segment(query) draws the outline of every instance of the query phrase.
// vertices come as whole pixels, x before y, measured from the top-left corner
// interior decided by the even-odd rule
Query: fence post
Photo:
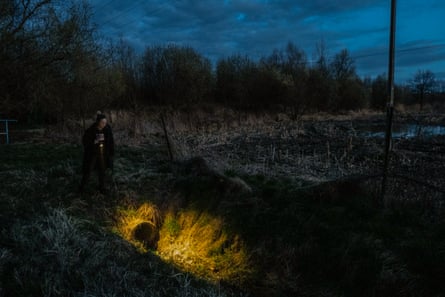
[[[5,135],[6,140],[6,144],[8,144],[10,143],[9,132],[9,122],[17,122],[17,120],[5,119],[0,119],[0,122],[5,122],[5,132],[1,133],[0,134],[1,135]]]

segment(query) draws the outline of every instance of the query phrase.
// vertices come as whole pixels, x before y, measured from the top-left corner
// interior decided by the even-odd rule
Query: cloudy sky
[[[274,48],[282,49],[290,41],[305,51],[310,62],[315,57],[316,45],[323,41],[326,46],[328,55],[333,56],[342,49],[348,49],[355,61],[358,75],[374,77],[387,71],[390,15],[390,0],[142,0],[125,1],[117,0],[91,0],[94,13],[94,20],[103,36],[116,40],[122,38],[140,52],[147,46],[156,45],[175,44],[191,46],[213,61],[234,54],[245,54],[254,59],[271,54]],[[399,0],[397,4],[396,68],[395,80],[402,83],[412,77],[417,70],[432,70],[438,79],[445,79],[445,0]]]

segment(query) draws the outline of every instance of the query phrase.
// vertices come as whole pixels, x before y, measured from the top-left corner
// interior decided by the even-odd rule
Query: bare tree
[[[275,49],[271,55],[262,59],[261,64],[270,69],[273,69],[276,73],[275,77],[280,80],[282,92],[284,95],[284,103],[286,107],[290,108],[290,114],[293,119],[297,119],[308,107],[308,100],[306,100],[306,91],[308,76],[307,58],[305,52],[299,48],[293,42],[289,42],[283,50],[279,50]]]
[[[252,103],[248,96],[251,91],[253,86],[253,79],[256,75],[257,71],[257,65],[248,56],[233,55],[229,57],[218,61],[216,71],[216,97],[217,101],[227,106],[231,106],[240,109],[248,109]]]
[[[347,50],[343,49],[341,52],[335,55],[333,60],[330,65],[331,72],[335,80],[340,81],[346,81],[355,78],[356,75],[354,61]]]
[[[153,102],[186,106],[202,102],[210,93],[212,79],[211,64],[209,60],[190,47],[181,47],[174,45],[156,46],[147,48],[143,57],[142,66],[142,78],[144,91],[147,96]]]
[[[118,44],[114,48],[114,53],[113,62],[115,69],[122,80],[124,91],[119,97],[115,98],[114,105],[120,108],[129,108],[135,112],[139,109],[139,104],[142,100],[142,90],[141,86],[142,80],[142,62],[141,58],[132,47],[127,44],[121,39]]]
[[[386,106],[387,96],[387,78],[386,74],[381,74],[376,77],[372,82],[371,87],[371,98],[370,107],[374,109],[380,110],[384,110]]]
[[[0,108],[18,116],[39,115],[45,117],[49,115],[63,113],[66,106],[63,98],[66,93],[61,94],[62,90],[66,90],[67,84],[75,80],[73,69],[79,66],[86,56],[92,57],[97,50],[96,42],[94,36],[95,29],[90,22],[91,12],[88,2],[71,0],[66,1],[46,0],[12,0],[0,2],[0,61],[2,66],[0,72]]]
[[[312,110],[327,110],[331,107],[335,89],[333,78],[329,68],[328,55],[325,43],[322,41],[316,45],[316,51],[315,62],[309,70],[306,91],[306,97]]]
[[[410,86],[411,90],[416,97],[419,103],[421,112],[423,108],[425,101],[426,96],[433,92],[436,85],[436,81],[434,73],[429,70],[418,70],[414,76],[414,77],[410,82]]]
[[[322,76],[327,77],[329,76],[328,54],[327,48],[325,43],[324,40],[323,40],[316,44],[316,69],[321,72]]]
[[[329,67],[336,84],[336,96],[332,108],[335,110],[344,110],[357,109],[365,106],[366,104],[363,82],[357,77],[354,61],[347,50],[343,49],[342,51],[335,55]]]

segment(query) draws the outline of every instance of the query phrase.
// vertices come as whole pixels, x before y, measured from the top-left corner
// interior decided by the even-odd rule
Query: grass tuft
[[[191,209],[187,209],[179,212],[175,217],[171,213],[165,221],[163,226],[160,231],[160,239],[158,245],[158,252],[161,258],[176,265],[182,269],[200,277],[214,281],[219,280],[238,285],[242,284],[251,278],[252,271],[246,246],[238,235],[234,234],[228,230],[223,218],[212,215],[208,213]]]
[[[133,244],[143,252],[147,252],[147,250],[156,248],[157,242],[159,238],[159,230],[161,223],[161,216],[157,207],[151,203],[147,202],[136,208],[131,208],[126,209],[120,208],[117,211],[116,217],[117,223],[114,230],[125,239]]]

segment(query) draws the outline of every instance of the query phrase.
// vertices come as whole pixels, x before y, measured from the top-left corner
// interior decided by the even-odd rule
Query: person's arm
[[[94,140],[95,136],[92,129],[90,128],[86,130],[83,136],[82,142],[85,150],[90,150],[94,144]]]

